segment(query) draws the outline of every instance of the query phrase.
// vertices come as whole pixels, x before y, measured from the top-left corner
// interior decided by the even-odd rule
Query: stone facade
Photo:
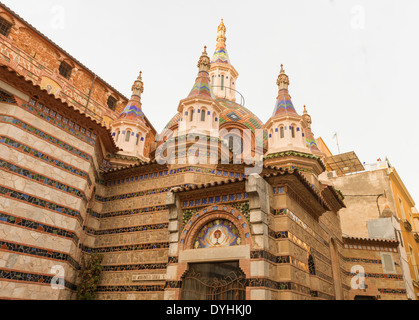
[[[240,291],[229,289],[232,297],[251,300],[314,299],[318,300],[351,299],[351,274],[346,256],[358,259],[377,259],[375,251],[370,256],[347,246],[342,234],[339,211],[346,206],[343,197],[329,182],[318,178],[326,169],[311,130],[311,119],[306,110],[300,117],[292,105],[288,92],[289,79],[282,68],[278,81],[279,91],[275,111],[269,123],[286,124],[287,135],[286,144],[263,131],[265,125],[252,113],[235,102],[235,90],[229,90],[228,97],[222,94],[222,87],[214,95],[209,84],[220,73],[235,86],[238,74],[230,63],[225,46],[225,26],[220,24],[217,49],[212,66],[205,50],[198,63],[199,73],[190,95],[179,104],[178,112],[164,130],[174,133],[165,141],[156,141],[157,134],[143,113],[141,104],[142,82],[141,74],[134,84],[132,99],[125,98],[7,8],[1,4],[0,17],[12,25],[9,35],[0,35],[0,226],[0,299],[75,299],[83,257],[93,253],[103,254],[103,269],[97,291],[97,300],[144,300],[181,299],[190,294],[206,294],[204,290],[187,293],[188,283],[195,281],[193,269],[211,264],[215,269],[232,268],[236,277],[229,279],[242,286]],[[193,143],[187,135],[201,126],[199,121],[209,124],[203,129],[237,129],[241,139],[251,141],[249,157],[256,155],[258,130],[262,131],[262,165],[253,164],[260,172],[249,174],[250,165],[231,161],[243,157],[223,134],[215,137],[206,135],[200,146],[215,145],[216,156],[227,157],[228,163],[219,162],[212,151],[205,153],[205,159],[216,159],[216,163],[193,163],[187,160]],[[127,149],[121,141],[130,142],[126,121],[139,128],[144,139]],[[158,147],[173,143],[166,151],[177,163],[159,163]],[[183,138],[173,134],[184,129],[178,126],[190,119],[185,129],[187,152],[178,151]],[[70,79],[64,79],[59,69],[63,61],[72,67]],[[376,283],[377,288],[402,289],[402,284]],[[400,298],[401,293],[389,291],[379,296],[391,299]],[[115,111],[107,105],[110,95],[117,100]],[[63,287],[57,288],[57,280],[64,279]],[[394,252],[394,243],[386,245]],[[211,283],[207,288],[220,289]],[[373,268],[370,273],[381,273]]]

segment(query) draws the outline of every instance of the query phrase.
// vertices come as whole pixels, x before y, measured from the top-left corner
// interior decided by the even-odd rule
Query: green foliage
[[[96,295],[97,287],[100,280],[101,274],[103,267],[101,264],[103,260],[103,254],[92,253],[94,254],[84,255],[82,259],[81,281],[77,288],[77,300],[94,300]]]

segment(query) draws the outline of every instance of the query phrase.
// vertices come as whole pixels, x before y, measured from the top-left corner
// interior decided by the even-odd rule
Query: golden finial
[[[141,96],[144,90],[144,86],[142,80],[142,72],[141,70],[137,79],[134,83],[131,90],[133,95]]]
[[[304,113],[307,113],[306,106],[305,104],[304,107]]]
[[[221,22],[219,26],[218,25],[218,30],[217,41],[219,41],[221,40],[225,42],[226,40],[226,35],[225,37],[226,29],[226,28],[223,22],[223,19],[221,19]]]
[[[280,75],[278,77],[277,81],[277,85],[278,85],[280,90],[284,89],[288,89],[289,82],[289,78],[285,73],[284,69],[283,68],[283,64],[281,64],[281,68]]]
[[[207,53],[206,48],[207,50],[207,46],[204,46],[204,53]]]
[[[207,54],[206,49],[208,47],[204,46],[204,51],[201,56],[198,62],[198,67],[200,72],[201,71],[209,72],[210,66],[211,66],[210,61],[210,59]]]

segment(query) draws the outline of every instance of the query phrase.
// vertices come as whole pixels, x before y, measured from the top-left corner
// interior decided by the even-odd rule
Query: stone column
[[[246,183],[246,191],[249,196],[250,222],[250,226],[252,239],[252,250],[269,251],[268,226],[268,215],[270,208],[269,194],[273,192],[272,188],[262,177],[257,174],[250,174]],[[269,278],[269,265],[267,261],[261,260],[250,262],[250,278]],[[272,300],[271,291],[267,289],[256,289],[250,288],[250,300]]]
[[[166,277],[166,283],[172,283],[179,280],[177,278],[178,264],[177,265],[178,254],[179,236],[181,231],[179,230],[180,226],[179,216],[180,208],[180,203],[178,198],[173,191],[168,191],[166,199],[166,204],[169,209],[169,228],[168,226],[169,234],[169,263],[167,268]],[[176,300],[179,296],[179,288],[174,288],[169,286],[165,289],[164,296],[164,300]]]

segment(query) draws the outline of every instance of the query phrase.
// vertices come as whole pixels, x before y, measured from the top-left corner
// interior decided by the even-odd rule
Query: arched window
[[[308,261],[309,271],[311,275],[316,275],[316,272],[314,259],[312,255],[310,254],[308,258]]]
[[[138,132],[136,139],[136,145],[138,145],[140,137],[140,135]]]
[[[227,139],[229,148],[233,153],[235,155],[239,155],[243,153],[244,149],[244,143],[242,137],[239,136],[235,134],[230,134],[224,137]]]
[[[193,121],[194,113],[194,109],[191,109],[190,112],[190,121]]]
[[[221,78],[221,90],[224,90],[224,75],[222,75]]]
[[[284,138],[285,134],[284,132],[284,128],[282,125],[280,128],[280,138]]]
[[[117,134],[116,141],[118,141],[120,134],[120,130],[118,130]]]
[[[214,83],[214,80],[215,76],[213,75],[211,80],[211,84],[213,87]]]
[[[204,122],[206,118],[206,111],[207,110],[203,109],[201,111],[201,121]]]
[[[131,133],[131,131],[129,130],[127,130],[125,138],[125,141],[128,142],[130,141]]]
[[[291,132],[292,138],[295,138],[295,127],[293,126],[289,127],[291,128]]]

